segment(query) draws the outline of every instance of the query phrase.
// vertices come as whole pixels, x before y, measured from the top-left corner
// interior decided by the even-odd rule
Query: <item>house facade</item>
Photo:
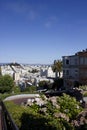
[[[75,82],[78,82],[84,85],[87,85],[87,49],[76,53],[75,54],[75,55],[68,56],[64,56],[62,57],[63,61],[63,71],[64,85],[65,87],[72,88],[74,86]]]

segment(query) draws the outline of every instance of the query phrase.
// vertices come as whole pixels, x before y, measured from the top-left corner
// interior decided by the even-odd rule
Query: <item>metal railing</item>
[[[12,118],[7,110],[5,105],[4,105],[3,101],[0,101],[0,130],[19,130],[15,123],[14,122]]]

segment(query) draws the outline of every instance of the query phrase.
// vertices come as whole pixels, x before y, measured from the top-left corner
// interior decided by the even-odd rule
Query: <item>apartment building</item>
[[[74,85],[76,81],[77,83],[77,81],[82,84],[85,85],[87,84],[87,49],[76,53],[75,54],[75,55],[68,56],[64,56],[62,57],[63,59],[63,74],[64,82],[64,86],[68,88],[72,88]]]

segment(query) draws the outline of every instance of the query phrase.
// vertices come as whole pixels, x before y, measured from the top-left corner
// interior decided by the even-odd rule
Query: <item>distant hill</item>
[[[20,64],[15,62],[16,63],[10,63],[7,65],[14,66],[20,66],[21,68],[21,65]]]

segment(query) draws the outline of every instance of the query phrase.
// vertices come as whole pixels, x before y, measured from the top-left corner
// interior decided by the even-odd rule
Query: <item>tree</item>
[[[40,81],[39,83],[39,87],[43,89],[48,89],[50,85],[50,82],[48,81],[42,80],[44,81]]]
[[[63,79],[61,78],[57,78],[59,79],[54,79],[54,82],[52,87],[55,91],[55,89],[58,90],[63,88]]]
[[[75,87],[79,88],[80,84],[78,81],[74,81],[74,87]]]
[[[33,73],[38,73],[38,70],[36,69],[32,69],[32,71],[29,70],[28,72]]]
[[[56,74],[56,79],[58,76],[58,72],[59,74],[59,79],[60,77],[60,73],[62,70],[62,61],[60,60],[55,60],[53,65],[52,68],[53,70]]]
[[[3,75],[5,76],[0,76],[0,92],[2,93],[6,92],[10,92],[14,86],[14,82],[11,76],[7,75]]]

